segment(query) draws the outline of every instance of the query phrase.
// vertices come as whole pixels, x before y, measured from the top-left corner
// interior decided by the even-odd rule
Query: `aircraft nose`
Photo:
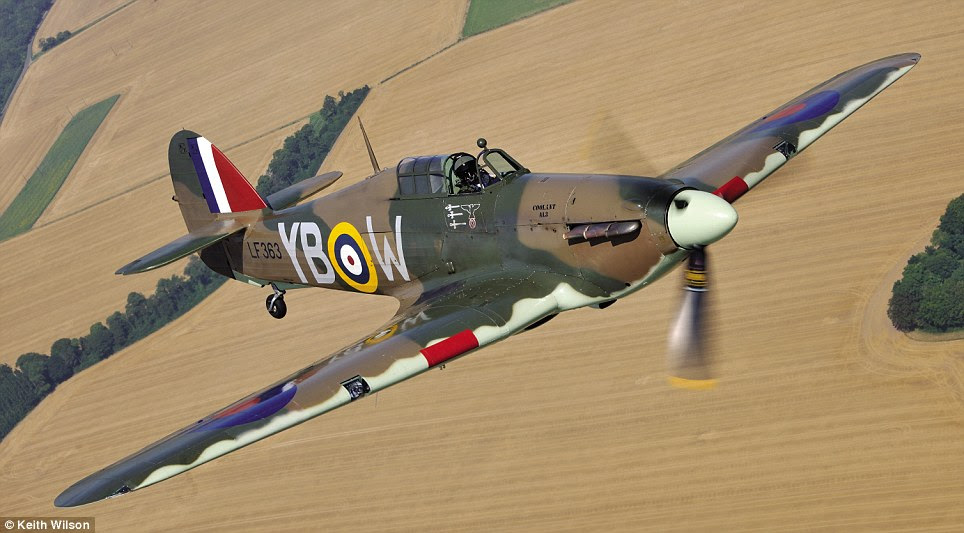
[[[670,202],[667,218],[668,230],[673,240],[682,248],[690,249],[711,244],[728,234],[735,226],[738,220],[738,214],[727,201],[711,193],[688,189],[677,193]]]

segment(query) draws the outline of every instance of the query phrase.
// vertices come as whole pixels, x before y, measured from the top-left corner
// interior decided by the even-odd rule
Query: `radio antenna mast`
[[[369,139],[366,132],[359,115],[358,121],[366,146],[373,168],[374,173],[378,173],[380,170],[376,158]]]

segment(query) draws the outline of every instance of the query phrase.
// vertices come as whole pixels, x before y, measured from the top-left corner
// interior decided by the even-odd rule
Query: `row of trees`
[[[174,276],[159,280],[154,294],[148,297],[136,292],[129,293],[124,311],[115,312],[106,319],[106,324],[99,322],[91,326],[88,335],[77,338],[61,338],[52,344],[49,355],[31,352],[23,354],[16,360],[16,370],[5,364],[0,366],[0,440],[4,437],[41,399],[74,374],[106,358],[157,330],[187,311],[224,283],[227,279],[212,272],[197,257],[192,257],[183,276]]]
[[[10,96],[22,70],[28,54],[28,47],[43,16],[52,4],[54,0],[0,0],[0,49],[0,109],[2,109]]]
[[[311,116],[308,123],[285,140],[282,148],[275,152],[266,172],[257,182],[256,190],[264,197],[302,180],[315,176],[341,132],[348,123],[371,89],[366,85],[347,94],[340,91],[338,100],[329,95],[325,97],[323,107]]]
[[[78,338],[62,338],[52,344],[49,355],[32,352],[20,355],[14,369],[5,364],[0,365],[0,440],[49,393],[74,374],[104,359],[152,333],[186,312],[226,281],[224,277],[214,273],[196,257],[191,257],[183,275],[159,280],[154,294],[148,297],[136,292],[129,293],[124,311],[112,313],[104,323],[99,322],[91,326],[88,335]],[[282,149],[276,151],[265,175],[259,180],[257,190],[265,196],[315,174],[343,129],[367,95],[370,88],[366,86],[347,94],[339,93],[340,101],[327,95],[322,109],[311,117],[309,124],[287,138]]]
[[[55,37],[49,37],[41,38],[38,43],[42,52],[46,52],[55,46],[65,41],[71,37],[72,33],[68,30],[58,32]]]
[[[921,330],[933,332],[943,332],[964,328],[964,194],[950,202],[925,251],[912,256],[904,270],[902,278],[895,282],[887,313],[895,327],[902,331]]]

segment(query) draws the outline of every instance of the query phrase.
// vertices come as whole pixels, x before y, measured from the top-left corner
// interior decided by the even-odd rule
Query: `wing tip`
[[[128,275],[134,273],[136,266],[140,261],[139,259],[127,264],[115,271],[115,275]]]
[[[893,56],[882,58],[879,62],[887,62],[896,68],[902,69],[906,72],[918,64],[921,58],[921,54],[916,52],[906,52],[908,53],[897,54]]]
[[[908,52],[910,53],[901,54],[902,58],[909,63],[909,67],[913,67],[917,65],[921,59],[921,54],[916,52]]]
[[[65,508],[74,507],[83,504],[74,502],[72,498],[69,497],[68,492],[69,491],[65,491],[57,496],[54,501],[54,506],[60,508]]]
[[[914,52],[906,52],[883,57],[871,63],[890,61],[888,62],[904,62],[915,63],[919,62],[922,57],[920,53]]]
[[[98,501],[101,498],[90,498],[88,494],[79,487],[80,483],[70,486],[54,499],[54,507],[63,508],[77,507]]]
[[[103,473],[111,467],[90,475],[78,481],[61,492],[54,500],[54,506],[60,508],[76,507],[119,496],[133,492],[127,483],[121,481],[115,476]]]
[[[901,58],[905,59],[909,61],[918,62],[921,58],[921,54],[916,52],[907,52],[893,56],[896,58]]]

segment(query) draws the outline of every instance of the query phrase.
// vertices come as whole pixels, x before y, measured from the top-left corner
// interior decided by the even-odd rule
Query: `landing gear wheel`
[[[287,309],[283,296],[271,294],[266,298],[266,308],[271,316],[277,319],[281,319],[286,315]]]
[[[266,298],[266,308],[271,316],[277,319],[281,319],[286,315],[287,309],[284,300],[285,291],[280,289],[275,283],[270,283],[273,293]]]

